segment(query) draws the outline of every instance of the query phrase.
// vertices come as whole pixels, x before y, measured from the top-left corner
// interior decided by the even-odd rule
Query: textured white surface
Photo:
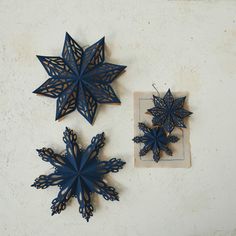
[[[236,158],[235,154],[236,48],[236,1],[145,1],[125,0],[119,1],[107,0],[91,1],[87,0],[71,1],[53,0],[49,1],[29,0],[0,0],[0,23],[1,27],[0,44],[0,108],[1,112],[0,133],[1,146],[0,151],[0,235],[36,235],[57,235],[104,236],[181,235],[236,235]],[[94,126],[90,126],[76,111],[60,122],[55,122],[55,100],[30,93],[48,77],[34,54],[60,55],[66,30],[83,45],[89,45],[105,35],[107,44],[106,57],[108,61],[128,65],[127,71],[113,84],[122,102],[121,106],[103,105],[100,109]],[[62,134],[65,125],[77,131],[84,145],[88,144],[93,135],[104,130],[107,136],[107,143],[104,149],[104,157],[122,157],[128,162],[124,170],[111,176],[114,184],[120,192],[120,202],[108,202],[99,197],[96,201],[96,211],[89,224],[79,215],[77,202],[73,201],[62,214],[50,217],[50,203],[57,193],[57,187],[40,191],[29,187],[35,177],[48,171],[50,166],[37,157],[35,149],[45,146],[50,146],[58,150],[63,150]],[[152,82],[156,82],[162,92],[170,87],[174,91],[189,91],[189,105],[194,114],[190,120],[191,136],[192,169],[134,169],[133,164],[133,106],[132,95],[133,91],[150,91]]]

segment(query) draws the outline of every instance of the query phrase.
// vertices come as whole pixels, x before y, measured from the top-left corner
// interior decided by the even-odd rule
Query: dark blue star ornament
[[[84,50],[80,45],[76,43],[72,37],[67,33],[66,33],[64,45],[62,53],[62,57],[41,56],[37,56],[50,77],[47,81],[34,91],[34,93],[39,94],[53,98],[57,98],[56,120],[72,112],[77,109],[81,115],[85,117],[87,121],[92,125],[97,108],[97,104],[110,103],[120,103],[119,99],[110,85],[113,81],[126,67],[126,66],[112,64],[104,62],[105,58],[104,51],[104,37],[91,46]]]
[[[144,123],[139,123],[139,128],[144,134],[145,135],[133,137],[133,141],[136,143],[143,143],[144,145],[142,149],[140,151],[139,155],[142,156],[146,155],[150,150],[153,152],[153,161],[158,162],[160,158],[160,152],[163,151],[168,155],[172,156],[172,152],[170,148],[167,145],[170,143],[174,143],[178,141],[179,139],[178,137],[171,135],[167,135],[165,131],[162,127],[155,127],[151,128],[147,127]]]
[[[73,130],[66,128],[63,139],[66,145],[66,149],[65,154],[56,154],[51,148],[45,148],[37,150],[38,154],[44,161],[48,162],[55,167],[54,173],[47,175],[41,175],[37,178],[32,186],[38,189],[44,189],[50,186],[58,185],[60,189],[57,197],[52,202],[52,215],[59,213],[66,208],[67,202],[73,197],[77,198],[79,205],[79,210],[83,217],[88,221],[93,214],[93,207],[91,201],[91,194],[96,193],[102,195],[105,200],[119,200],[118,194],[114,187],[108,186],[104,180],[104,176],[110,172],[117,172],[121,169],[125,163],[120,159],[113,158],[108,161],[100,161],[98,157],[99,151],[104,145],[105,138],[103,133],[99,134],[92,138],[91,143],[86,149],[82,149],[77,143],[77,137]]]
[[[152,114],[153,116],[152,122],[154,126],[159,126],[163,127],[166,132],[171,133],[175,127],[186,128],[186,127],[183,121],[184,118],[189,116],[193,113],[183,108],[186,97],[182,97],[175,99],[169,89],[163,98],[156,96],[153,95],[153,99],[154,105],[155,107],[148,109],[148,112]]]

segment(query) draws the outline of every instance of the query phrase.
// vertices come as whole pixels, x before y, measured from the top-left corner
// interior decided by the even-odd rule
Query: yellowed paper
[[[173,156],[169,156],[163,152],[161,152],[161,157],[158,163],[154,162],[152,156],[152,151],[148,152],[145,156],[140,157],[139,154],[140,149],[143,147],[143,144],[138,144],[134,143],[134,163],[135,167],[150,167],[163,168],[161,167],[170,168],[189,168],[191,165],[191,160],[189,134],[190,128],[189,130],[188,119],[184,120],[188,128],[185,129],[175,128],[172,134],[180,138],[179,142],[168,145],[173,152]],[[143,134],[138,128],[138,123],[143,122],[150,127],[152,126],[152,116],[149,114],[147,114],[147,109],[154,107],[152,97],[154,92],[135,92],[134,95],[134,136],[141,135]],[[173,93],[173,95],[179,97],[188,95],[186,93],[182,93]]]

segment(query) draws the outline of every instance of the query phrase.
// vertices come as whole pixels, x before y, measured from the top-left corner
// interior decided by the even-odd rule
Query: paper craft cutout
[[[56,120],[72,112],[77,109],[82,116],[91,124],[93,123],[95,114],[97,109],[97,104],[110,103],[120,103],[119,99],[110,85],[113,81],[127,66],[104,63],[105,58],[104,49],[104,37],[91,46],[84,50],[80,45],[76,43],[72,37],[67,33],[66,33],[64,45],[62,53],[62,57],[41,56],[37,56],[50,77],[49,79],[33,92],[39,94],[53,98],[57,98]]]
[[[183,128],[187,128],[186,127],[183,121],[184,118],[191,115],[193,113],[183,108],[186,97],[182,97],[175,99],[174,98],[170,90],[171,89],[169,89],[163,98],[153,95],[153,99],[154,105],[155,107],[148,109],[148,113],[149,112],[154,116],[152,120],[153,125],[155,125],[163,127],[166,132],[171,133],[175,127]]]
[[[187,128],[188,129],[175,128],[171,134],[177,136],[180,140],[176,143],[169,143],[168,146],[172,151],[174,155],[170,156],[163,152],[161,153],[161,157],[157,164],[153,159],[153,154],[150,150],[145,156],[139,156],[139,153],[143,146],[144,143],[134,144],[134,166],[137,168],[187,168],[191,167],[191,155],[190,134],[191,129]],[[134,98],[133,96],[134,106],[134,136],[142,136],[142,131],[140,131],[138,127],[138,123],[141,122],[145,123],[148,127],[152,127],[152,116],[146,111],[153,106],[153,90],[148,92],[134,92]],[[187,102],[188,96],[188,92],[176,92],[172,95],[175,97],[180,97],[187,96],[185,101],[187,108],[188,100]],[[186,119],[186,126],[189,127],[189,119]],[[158,95],[162,97],[166,94],[161,92]]]
[[[139,123],[139,129],[145,134],[142,136],[137,136],[132,139],[136,143],[144,143],[144,147],[140,150],[139,155],[142,156],[146,155],[150,150],[153,152],[153,161],[158,162],[160,158],[160,151],[164,151],[167,155],[172,156],[172,152],[170,148],[169,149],[167,145],[170,143],[174,143],[178,141],[179,139],[178,137],[171,135],[167,136],[165,130],[161,127],[155,127],[151,128],[147,127],[144,123]]]
[[[71,197],[76,197],[80,206],[79,210],[83,217],[88,221],[93,214],[93,207],[91,201],[91,194],[96,193],[102,195],[105,200],[119,200],[118,194],[114,187],[109,186],[103,181],[104,176],[110,172],[116,173],[121,169],[125,163],[120,159],[113,158],[108,161],[100,161],[98,157],[99,151],[104,145],[105,138],[103,133],[99,134],[92,138],[91,143],[86,149],[80,148],[76,141],[77,141],[77,135],[70,129],[66,128],[63,139],[66,145],[66,151],[64,155],[54,153],[53,149],[47,148],[36,150],[43,161],[49,162],[55,169],[54,173],[47,175],[40,175],[31,186],[35,187],[38,189],[44,189],[50,186],[56,185],[60,187],[60,190],[57,197],[52,202],[52,215],[59,213],[66,208],[67,203]]]

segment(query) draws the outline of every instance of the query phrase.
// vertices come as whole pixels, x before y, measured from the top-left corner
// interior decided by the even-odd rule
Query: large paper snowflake
[[[37,178],[32,186],[38,189],[44,189],[50,186],[56,185],[60,187],[60,190],[57,197],[52,202],[52,215],[60,212],[65,209],[67,203],[71,197],[76,197],[80,205],[79,210],[83,217],[88,221],[91,216],[92,216],[93,208],[91,201],[91,194],[96,193],[102,195],[104,199],[113,201],[115,200],[119,200],[118,194],[114,187],[108,186],[104,180],[104,176],[110,172],[117,172],[121,169],[125,163],[120,159],[113,158],[108,161],[100,161],[98,158],[99,151],[104,145],[104,133],[99,134],[92,138],[91,143],[86,149],[80,148],[76,141],[78,137],[73,132],[73,130],[66,128],[63,139],[66,145],[66,150],[65,154],[56,154],[51,148],[45,148],[37,150],[39,155],[44,161],[48,162],[55,167],[54,173],[47,175],[41,175]]]
[[[56,120],[72,112],[76,109],[87,119],[90,124],[92,125],[97,108],[97,103],[120,103],[119,99],[110,85],[115,78],[126,68],[126,66],[104,63],[105,58],[104,51],[104,37],[91,46],[84,50],[72,38],[68,33],[66,33],[64,45],[62,53],[62,57],[41,56],[37,56],[47,72],[50,78],[33,92],[35,93],[54,98],[57,98]]]
[[[144,143],[144,147],[140,150],[139,155],[142,156],[146,155],[150,150],[153,152],[153,161],[158,162],[160,158],[160,151],[164,151],[167,155],[172,155],[171,149],[166,146],[170,143],[174,143],[178,141],[179,139],[178,137],[171,135],[167,136],[165,130],[161,127],[157,127],[151,128],[147,127],[144,123],[139,123],[139,129],[145,134],[142,136],[137,136],[132,139],[136,143]]]
[[[163,98],[159,97],[153,95],[153,99],[154,105],[155,107],[148,109],[148,113],[149,112],[154,116],[152,120],[153,124],[153,125],[157,125],[162,127],[166,130],[165,131],[170,133],[173,131],[174,127],[186,128],[186,127],[183,121],[184,118],[191,115],[193,113],[183,108],[186,97],[182,97],[175,99],[174,98],[170,90],[171,89],[169,89]]]

